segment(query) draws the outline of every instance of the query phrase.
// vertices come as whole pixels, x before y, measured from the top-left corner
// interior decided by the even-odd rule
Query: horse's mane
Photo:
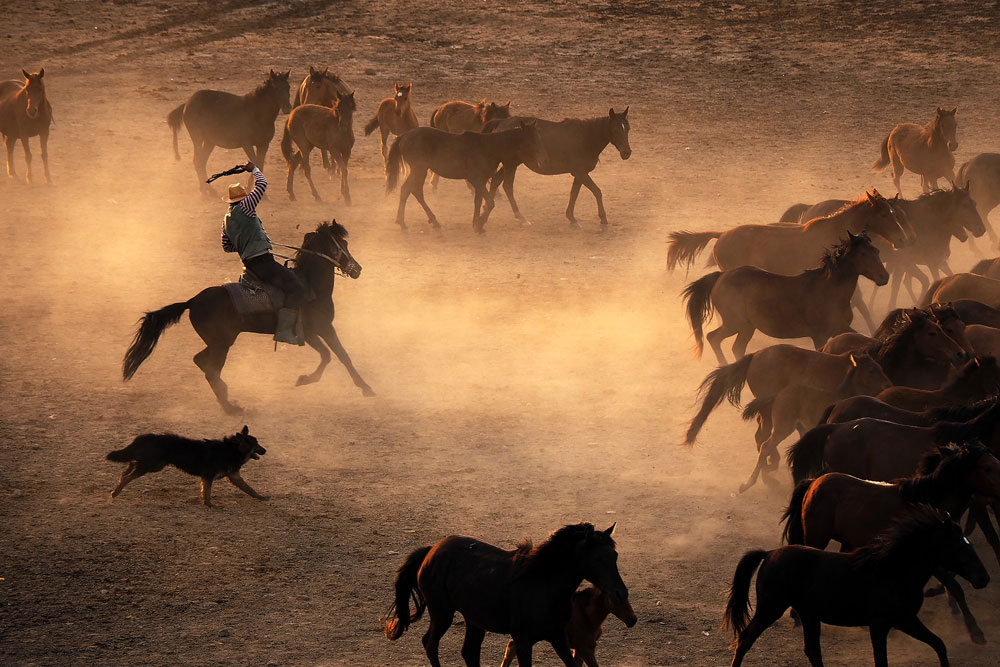
[[[950,444],[938,447],[921,458],[915,476],[899,481],[899,495],[903,501],[917,503],[927,503],[936,506],[963,485],[970,471],[989,450],[977,441],[960,445]]]
[[[935,422],[963,422],[968,421],[976,417],[995,403],[997,399],[985,399],[969,404],[962,404],[933,408],[927,411],[928,416]]]
[[[592,540],[602,542],[614,547],[616,542],[611,537],[603,532],[595,530],[594,526],[589,523],[580,523],[565,526],[555,531],[542,543],[535,546],[528,537],[518,543],[513,558],[514,578],[519,576],[530,570],[551,566],[561,554],[574,547],[582,541]]]
[[[991,405],[973,418],[964,422],[938,422],[931,427],[932,438],[937,442],[962,442],[979,440],[980,432],[984,425],[991,419],[995,421],[1000,414],[1000,401],[994,398]]]
[[[885,331],[879,336],[875,335],[876,341],[867,351],[880,363],[898,350],[905,350],[913,336],[925,327],[930,320],[930,316],[922,311],[910,312],[911,318],[907,320],[900,317]],[[882,331],[880,327],[876,334]]]
[[[317,237],[324,231],[329,231],[335,237],[340,240],[345,240],[348,236],[348,230],[340,224],[335,219],[328,222],[324,221],[319,224],[315,231],[306,233],[303,239],[302,247],[311,251],[316,244]],[[296,251],[294,258],[297,266],[301,266],[303,261],[312,256],[308,253],[304,253],[301,251]]]
[[[855,568],[863,568],[893,561],[898,557],[912,558],[914,553],[919,553],[923,551],[933,532],[942,524],[950,520],[947,514],[926,504],[920,503],[911,506],[911,510],[895,521],[871,543],[854,551]]]
[[[982,372],[983,366],[991,366],[996,368],[997,364],[996,359],[990,356],[984,356],[976,359],[965,364],[960,368],[958,373],[955,374],[943,385],[942,390],[947,391],[955,388],[968,381],[969,377]]]
[[[851,235],[836,245],[828,248],[824,253],[819,267],[807,270],[805,273],[817,273],[821,272],[827,276],[837,269],[846,259],[854,249],[862,245],[871,245],[870,239],[865,231],[858,235]]]

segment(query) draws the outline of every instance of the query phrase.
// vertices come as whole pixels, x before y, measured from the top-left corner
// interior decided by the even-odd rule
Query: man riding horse
[[[291,270],[279,263],[271,254],[272,244],[255,210],[268,186],[267,179],[251,161],[244,165],[244,171],[252,173],[255,183],[253,191],[248,193],[242,184],[236,183],[229,186],[226,201],[230,206],[222,226],[221,240],[224,252],[238,252],[247,272],[259,280],[275,287],[284,294],[284,302],[278,311],[274,337],[275,341],[302,346],[304,342],[298,322],[299,311],[306,298],[305,289]]]

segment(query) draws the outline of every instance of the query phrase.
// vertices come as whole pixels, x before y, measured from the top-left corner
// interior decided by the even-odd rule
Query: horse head
[[[584,578],[594,584],[608,596],[612,606],[619,606],[628,601],[628,590],[621,577],[617,565],[618,555],[612,535],[615,524],[603,531],[596,530],[591,524],[580,524],[583,531],[575,551],[576,562]]]
[[[891,244],[894,249],[900,249],[916,238],[915,234],[905,214],[900,207],[897,200],[888,200],[879,193],[876,188],[870,192],[866,192],[865,196],[868,206],[864,211],[862,229],[870,231],[882,237]],[[895,207],[893,201],[897,202]]]
[[[965,359],[970,359],[975,356],[975,352],[966,335],[966,323],[959,316],[957,312],[951,304],[935,304],[929,305],[930,312],[935,321],[945,334],[949,338],[962,348],[966,355]]]
[[[412,87],[412,83],[408,83],[402,86],[397,83],[394,83],[394,96],[393,98],[395,102],[397,110],[401,110],[409,101],[409,98]]]
[[[520,122],[513,132],[518,132],[520,136],[520,140],[518,146],[522,161],[535,161],[538,163],[544,163],[547,158],[547,153],[540,132],[539,132],[536,119],[531,119]]]
[[[509,101],[504,105],[499,105],[495,102],[491,102],[486,106],[483,121],[484,123],[495,119],[503,119],[510,118],[510,108],[511,102]]]
[[[619,114],[615,112],[612,106],[609,110],[610,136],[610,143],[618,149],[623,160],[629,159],[632,152],[629,143],[629,137],[630,125],[627,117],[630,106],[626,106],[625,110]]]
[[[335,91],[335,101],[334,108],[337,110],[338,114],[353,113],[357,108],[354,91],[347,94],[343,94],[338,91]]]
[[[282,113],[291,113],[290,76],[290,70],[283,72],[276,72],[271,68],[264,85],[271,93],[279,104]]]
[[[958,149],[957,134],[957,122],[956,118],[957,106],[950,110],[943,109],[938,107],[936,111],[936,116],[935,120],[937,128],[941,135],[946,142],[949,150],[954,151]]]
[[[27,96],[27,104],[26,113],[29,118],[35,119],[43,107],[46,99],[43,80],[44,74],[44,67],[34,74],[22,69],[22,73],[25,78],[25,88]]]
[[[984,221],[979,213],[974,200],[970,197],[970,185],[968,182],[964,188],[953,184],[951,192],[952,202],[952,213],[949,219],[954,228],[959,226],[977,238],[983,236],[986,231]]]
[[[330,223],[323,223],[316,229],[316,240],[318,247],[314,249],[332,258],[335,267],[352,279],[360,278],[362,267],[355,259],[348,249],[347,230],[333,219]]]
[[[851,364],[837,392],[838,397],[865,396],[876,396],[882,391],[892,386],[892,382],[885,373],[879,363],[867,353],[854,352],[849,354]]]
[[[889,274],[881,260],[879,251],[865,232],[855,235],[848,230],[848,239],[835,249],[832,256],[832,266],[844,265],[849,266],[860,275],[867,277],[877,285],[882,286],[888,283]]]

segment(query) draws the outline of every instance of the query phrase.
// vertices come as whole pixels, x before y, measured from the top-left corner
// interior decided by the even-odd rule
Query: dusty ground
[[[678,296],[685,276],[664,274],[665,237],[674,228],[708,229],[775,220],[787,204],[892,186],[867,171],[882,138],[897,120],[928,121],[935,106],[959,105],[959,161],[997,148],[998,10],[970,3],[882,3],[859,10],[831,2],[736,4],[703,1],[676,8],[655,3],[333,2],[5,2],[0,41],[1,78],[44,66],[54,114],[51,187],[0,181],[4,255],[0,323],[0,495],[5,520],[0,536],[0,661],[6,664],[425,664],[419,640],[425,622],[394,644],[380,633],[395,569],[408,551],[456,531],[507,545],[575,521],[618,522],[620,565],[641,622],[632,630],[610,621],[598,651],[607,665],[725,664],[728,638],[718,631],[723,598],[737,558],[747,548],[775,546],[787,487],[732,494],[753,460],[752,429],[726,407],[713,416],[693,451],[679,446],[698,382],[712,365],[692,359]],[[591,195],[580,196],[581,231],[569,231],[563,217],[570,179],[520,173],[520,204],[534,225],[521,228],[501,201],[484,239],[470,233],[471,200],[463,185],[448,181],[429,199],[446,228],[433,235],[412,203],[408,236],[392,226],[396,198],[382,196],[377,141],[359,136],[352,165],[354,207],[345,207],[323,175],[318,184],[330,203],[287,202],[277,141],[265,166],[274,186],[260,210],[274,239],[293,244],[322,219],[334,216],[348,226],[363,278],[337,286],[338,332],[378,398],[364,399],[336,364],[318,386],[294,388],[294,379],[317,361],[312,350],[278,349],[262,336],[246,336],[234,347],[224,376],[248,413],[239,420],[221,413],[190,357],[201,347],[185,316],[129,385],[120,382],[119,365],[137,316],[237,275],[239,263],[217,247],[223,204],[199,197],[185,135],[175,164],[164,114],[200,87],[245,92],[272,66],[300,81],[308,64],[333,67],[357,88],[359,129],[395,81],[412,81],[420,120],[445,99],[511,98],[517,111],[551,117],[594,115],[631,104],[633,158],[625,163],[610,149],[593,176],[604,190],[612,229],[600,236]],[[145,430],[171,430],[197,437],[229,434],[247,422],[270,453],[244,470],[248,482],[272,498],[266,504],[219,485],[214,511],[197,504],[197,481],[173,470],[143,479],[107,504],[119,468],[103,456]],[[922,614],[947,641],[955,664],[994,665],[995,648],[974,646],[938,598]],[[802,664],[801,638],[786,619],[767,633],[748,658],[752,664]],[[823,643],[828,665],[866,664],[871,654],[865,631],[825,628]],[[991,642],[1000,641],[997,585],[969,595]],[[893,636],[892,664],[933,664],[929,648]],[[451,631],[441,648],[446,664],[460,664],[461,631]],[[485,664],[498,664],[505,638],[490,636],[484,647]],[[218,151],[210,172],[244,159],[234,151]],[[539,646],[537,664],[555,665],[554,653]],[[953,267],[968,267],[972,255],[959,248]]]

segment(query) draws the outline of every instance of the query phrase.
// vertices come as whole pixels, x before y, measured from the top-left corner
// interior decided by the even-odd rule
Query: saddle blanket
[[[275,312],[284,303],[284,295],[279,289],[270,285],[250,280],[241,275],[239,282],[225,283],[223,286],[228,292],[235,309],[240,316],[258,315]]]

